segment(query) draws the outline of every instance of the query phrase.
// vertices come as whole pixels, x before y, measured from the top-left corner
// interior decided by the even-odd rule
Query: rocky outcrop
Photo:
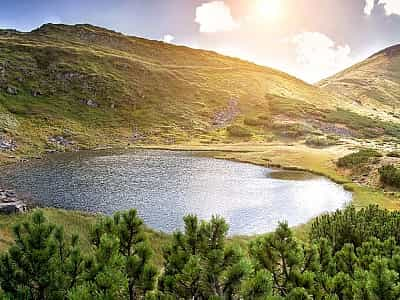
[[[66,147],[74,145],[76,143],[73,141],[71,141],[66,138],[62,136],[52,136],[54,137],[50,137],[48,141],[51,143],[56,144],[60,146]]]
[[[93,108],[95,108],[99,107],[99,105],[95,100],[89,99],[81,99],[80,101],[81,103]]]
[[[10,140],[0,136],[0,151],[15,151],[17,147],[17,146],[15,142],[16,141]]]
[[[18,198],[15,192],[11,190],[4,190],[0,188],[0,214],[5,214],[22,213],[26,211],[27,211],[27,206],[25,202],[19,199]]]
[[[17,88],[12,86],[8,86],[6,89],[6,92],[10,95],[16,95],[18,94],[18,90]]]
[[[231,99],[225,109],[216,113],[214,117],[213,124],[214,126],[219,127],[223,127],[227,125],[236,118],[236,117],[240,112],[239,108],[238,107],[238,101],[235,99]]]
[[[33,97],[37,97],[43,95],[43,93],[39,90],[31,90],[31,94]]]
[[[142,134],[138,128],[134,128],[133,131],[131,138],[131,141],[134,143],[138,142],[144,139],[145,137],[143,133]]]

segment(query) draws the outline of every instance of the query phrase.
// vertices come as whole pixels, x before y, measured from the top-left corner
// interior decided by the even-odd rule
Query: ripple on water
[[[279,221],[287,221],[292,226],[300,224],[319,214],[342,207],[351,200],[351,194],[338,185],[325,178],[314,176],[305,178],[290,178],[271,176],[274,171],[259,166],[215,159],[193,156],[189,153],[141,150],[128,152],[84,152],[52,155],[45,160],[8,168],[0,175],[0,179],[13,186],[17,191],[31,194],[40,203],[46,206],[111,214],[116,211],[136,208],[149,226],[163,231],[170,232],[182,227],[182,217],[190,213],[197,214],[200,218],[208,219],[213,215],[222,215],[230,224],[230,234],[248,234],[263,233],[274,229]]]

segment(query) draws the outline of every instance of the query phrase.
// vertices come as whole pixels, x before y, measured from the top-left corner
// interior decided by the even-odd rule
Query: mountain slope
[[[192,49],[124,35],[105,29],[89,25],[47,25],[28,33],[6,30],[0,31],[0,131],[0,147],[3,140],[17,143],[17,153],[32,154],[68,148],[94,148],[108,146],[125,146],[132,143],[181,143],[198,142],[203,143],[232,142],[246,140],[263,141],[273,135],[295,137],[321,130],[331,133],[355,132],[335,128],[338,117],[335,113],[337,106],[350,111],[357,107],[352,102],[301,81],[282,72],[212,52]],[[339,111],[339,122],[352,124],[352,119],[344,119]],[[384,128],[382,124],[376,126]]]
[[[376,107],[382,110],[392,111],[393,109],[400,108],[400,45],[395,45],[379,52],[373,55],[366,60],[341,72],[334,76],[320,82],[319,86],[328,91],[332,91],[340,94],[364,106]]]

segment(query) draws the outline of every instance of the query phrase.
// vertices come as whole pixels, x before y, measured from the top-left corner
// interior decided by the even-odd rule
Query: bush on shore
[[[400,213],[387,211],[376,206],[371,206],[365,209],[357,210],[352,207],[319,217],[313,222],[308,241],[304,242],[297,240],[286,223],[280,223],[275,232],[254,238],[242,248],[234,241],[227,243],[228,225],[221,217],[214,217],[209,221],[199,221],[196,216],[188,216],[184,218],[185,230],[174,233],[168,246],[163,249],[164,263],[159,271],[151,262],[152,251],[143,229],[143,223],[134,210],[117,214],[112,218],[101,218],[91,231],[92,252],[84,253],[80,249],[77,235],[70,239],[65,237],[63,228],[47,222],[40,210],[34,213],[31,220],[15,227],[15,243],[0,259],[0,299],[85,299],[197,299],[375,299],[395,300],[400,298]]]
[[[308,137],[305,142],[306,144],[307,145],[317,147],[325,147],[332,146],[337,144],[339,140],[337,137],[331,136],[310,136],[312,137]]]
[[[338,167],[345,168],[354,168],[358,167],[363,164],[368,163],[371,159],[375,159],[382,156],[380,153],[375,150],[371,149],[364,149],[354,153],[352,153],[343,157],[338,160],[337,165]]]
[[[388,166],[384,166],[379,169],[380,178],[381,182],[387,185],[394,187],[400,188],[400,169],[392,165],[386,165]]]

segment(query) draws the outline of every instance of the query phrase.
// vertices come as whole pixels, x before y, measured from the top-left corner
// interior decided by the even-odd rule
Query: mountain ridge
[[[283,72],[235,58],[227,57],[212,51],[194,49],[126,35],[88,24],[72,25],[48,24],[30,32],[0,30],[0,113],[2,117],[0,124],[0,139],[16,141],[17,153],[29,154],[72,149],[86,149],[142,143],[159,144],[194,143],[231,143],[243,141],[264,142],[274,137],[304,137],[309,134],[325,134],[347,132],[364,135],[349,129],[343,130],[343,126],[351,127],[351,121],[347,116],[338,120],[344,124],[335,129],[338,118],[332,115],[339,108],[351,111],[358,108],[352,101],[304,82]],[[365,116],[374,110],[359,111]],[[376,123],[382,130],[387,125]]]
[[[377,52],[369,57],[365,60],[330,77],[319,82],[317,85],[318,86],[330,92],[334,92],[357,102],[361,105],[375,107],[385,111],[389,112],[400,105],[400,44],[396,44]]]

